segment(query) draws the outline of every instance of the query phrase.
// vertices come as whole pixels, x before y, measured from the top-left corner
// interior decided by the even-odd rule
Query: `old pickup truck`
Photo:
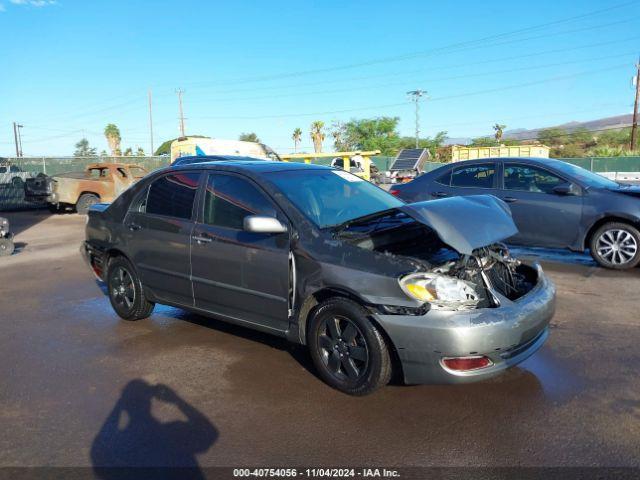
[[[95,163],[87,166],[84,171],[65,173],[49,177],[43,175],[25,180],[25,200],[37,203],[47,203],[52,211],[61,211],[73,208],[80,214],[86,214],[91,205],[100,202],[112,202],[117,196],[131,185],[146,175],[147,171],[139,165],[118,163]]]

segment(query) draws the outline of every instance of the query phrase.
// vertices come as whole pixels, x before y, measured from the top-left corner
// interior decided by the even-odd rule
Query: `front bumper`
[[[543,272],[540,266],[536,264],[537,274],[537,284],[525,295],[514,302],[496,293],[500,303],[500,307],[461,311],[432,310],[421,316],[375,314],[374,316],[393,342],[402,365],[405,382],[410,384],[427,383],[463,383],[485,379],[525,360],[542,346],[548,335],[548,324],[555,311],[555,287]],[[482,355],[489,357],[494,364],[489,367],[473,371],[455,372],[446,369],[441,362],[444,357],[458,357]]]
[[[37,194],[25,192],[25,200],[33,203],[42,204],[58,204],[58,197],[57,193],[41,194]]]

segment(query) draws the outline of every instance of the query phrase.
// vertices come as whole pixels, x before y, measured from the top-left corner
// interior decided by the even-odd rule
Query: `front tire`
[[[360,396],[366,395],[387,384],[391,378],[392,368],[388,347],[382,335],[373,323],[368,319],[366,311],[358,304],[348,299],[338,297],[327,300],[318,305],[309,323],[307,343],[314,364],[320,376],[327,384],[347,394]]]
[[[90,207],[95,204],[99,202],[99,197],[93,194],[82,194],[76,204],[76,212],[81,215],[86,215]]]
[[[154,308],[154,303],[148,301],[145,296],[141,283],[131,263],[125,257],[117,257],[109,262],[107,277],[107,283],[110,302],[114,310],[122,319],[132,321],[143,319],[150,316]]]
[[[598,264],[606,268],[621,270],[632,268],[636,266],[640,261],[640,231],[630,224],[619,222],[610,222],[601,226],[593,235],[590,242],[590,247],[591,255]]]

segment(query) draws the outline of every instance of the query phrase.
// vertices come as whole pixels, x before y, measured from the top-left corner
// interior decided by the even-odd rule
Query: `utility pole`
[[[14,140],[16,152],[16,157],[20,157],[20,153],[18,141],[17,126],[16,122],[13,122]]]
[[[149,119],[150,141],[150,155],[153,156],[154,154],[154,148],[153,131],[152,108],[152,92],[150,88],[148,91],[148,99]]]
[[[635,83],[636,90],[635,95],[634,109],[632,126],[631,135],[630,148],[632,151],[635,150],[637,143],[638,116],[638,111],[640,98],[640,57],[636,66],[637,70],[636,72]]]
[[[181,137],[185,137],[184,118],[182,100],[182,94],[185,92],[181,89],[179,89],[175,92],[178,94],[179,105],[180,125],[180,127]]]
[[[421,97],[426,95],[428,93],[423,90],[415,90],[407,92],[410,98],[415,104],[415,144],[416,148],[419,148],[419,102]]]

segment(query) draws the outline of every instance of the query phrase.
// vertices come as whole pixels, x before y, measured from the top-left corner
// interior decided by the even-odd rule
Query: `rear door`
[[[498,179],[496,162],[477,162],[479,163],[465,164],[453,167],[450,172],[440,176],[432,184],[433,191],[431,193],[432,198],[438,198],[450,196],[462,196],[488,194],[497,195]]]
[[[193,231],[191,260],[193,271],[193,284],[195,305],[199,308],[243,322],[273,330],[284,331],[288,326],[289,268],[289,232],[274,234],[248,232],[243,229],[243,219],[249,215],[266,215],[276,217],[288,227],[288,220],[265,192],[255,183],[246,177],[230,173],[217,172],[208,174],[198,221]]]
[[[508,203],[511,209],[514,220],[519,230],[518,234],[509,240],[526,245],[546,247],[566,247],[575,243],[575,239],[578,235],[582,214],[583,199],[582,195],[561,195],[554,193],[553,187],[570,182],[555,172],[537,165],[523,164],[515,162],[505,162],[502,177],[503,188],[498,196]]]
[[[127,250],[130,255],[145,287],[151,289],[155,296],[169,303],[193,306],[190,260],[191,234],[194,227],[194,206],[201,174],[194,172],[175,172],[161,176],[155,180],[134,200],[125,220]]]

